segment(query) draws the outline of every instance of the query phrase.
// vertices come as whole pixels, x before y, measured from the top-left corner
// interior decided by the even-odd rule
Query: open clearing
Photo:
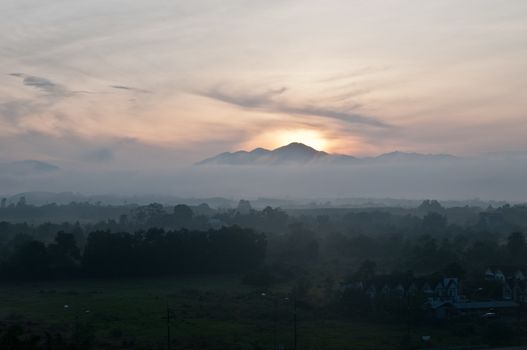
[[[98,348],[166,348],[167,330],[166,315],[168,306],[174,310],[170,329],[173,348],[216,349],[271,349],[275,342],[289,348],[293,343],[293,309],[291,303],[284,300],[286,286],[267,293],[265,297],[261,295],[261,290],[243,285],[238,276],[186,276],[180,277],[127,280],[86,280],[80,281],[27,283],[0,285],[0,319],[3,325],[14,323],[21,324],[26,328],[42,332],[70,334],[76,324],[91,330]],[[298,309],[298,347],[304,349],[393,349],[399,347],[408,328],[403,324],[376,324],[338,319],[328,319],[324,315],[311,310]],[[422,335],[431,335],[435,346],[468,344],[469,339],[453,337],[449,330],[412,327],[411,332],[413,338],[418,339]],[[279,302],[272,301],[275,296]]]

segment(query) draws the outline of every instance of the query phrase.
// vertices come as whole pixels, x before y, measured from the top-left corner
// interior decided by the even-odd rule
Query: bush
[[[248,273],[242,278],[242,282],[248,285],[262,287],[266,287],[276,283],[276,278],[268,267],[262,267]]]
[[[514,336],[514,332],[513,328],[509,325],[500,321],[499,323],[491,323],[489,324],[485,333],[485,339],[488,343],[488,345],[493,346],[498,346],[511,345]]]

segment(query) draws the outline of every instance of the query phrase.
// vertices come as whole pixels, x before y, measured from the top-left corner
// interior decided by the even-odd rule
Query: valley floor
[[[46,331],[51,334],[60,333],[69,338],[75,330],[83,336],[94,339],[95,348],[106,349],[167,349],[167,307],[171,310],[169,329],[173,349],[272,349],[276,343],[287,349],[293,348],[294,336],[293,309],[291,303],[282,298],[288,286],[279,287],[263,296],[261,290],[243,285],[238,276],[187,276],[183,277],[127,280],[95,280],[9,284],[0,284],[0,329],[15,323],[32,332],[43,335]],[[414,326],[409,328],[404,324],[362,322],[330,317],[323,312],[307,309],[298,309],[297,320],[297,349],[402,349],[404,340],[409,330],[412,345],[419,346],[421,335],[431,336],[433,347],[476,345],[478,340],[444,327]]]

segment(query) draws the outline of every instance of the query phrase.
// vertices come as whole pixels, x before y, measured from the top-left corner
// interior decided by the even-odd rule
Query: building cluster
[[[365,281],[354,281],[341,284],[341,290],[352,289],[358,290],[363,292],[371,298],[386,296],[395,296],[400,297],[417,296],[421,295],[429,301],[441,301],[445,300],[454,301],[460,301],[464,297],[459,294],[459,279],[452,277],[431,277],[415,279],[408,279],[404,281],[395,279],[388,277],[381,277]]]
[[[485,272],[485,281],[495,282],[501,285],[502,289],[502,298],[506,300],[512,300],[518,303],[524,304],[527,303],[527,270],[522,268],[507,266],[489,266]]]
[[[491,266],[486,269],[480,281],[472,282],[470,287],[463,288],[463,282],[458,277],[444,276],[433,276],[418,278],[407,278],[397,279],[392,276],[378,277],[366,280],[348,281],[339,285],[342,291],[352,289],[363,293],[372,299],[380,297],[390,297],[407,298],[418,296],[424,299],[424,307],[431,311],[436,318],[446,318],[455,314],[480,313],[506,313],[516,309],[521,305],[527,304],[527,270],[517,267]]]

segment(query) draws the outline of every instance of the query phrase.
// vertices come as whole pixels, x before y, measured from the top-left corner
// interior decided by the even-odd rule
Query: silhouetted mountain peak
[[[16,161],[8,163],[4,163],[0,164],[0,170],[7,174],[28,175],[33,174],[46,173],[61,170],[58,166],[52,164],[37,160],[24,160],[20,161]]]
[[[11,163],[12,166],[25,167],[29,169],[31,169],[39,171],[55,171],[61,169],[57,166],[52,164],[37,160],[21,160],[23,161],[18,161]]]
[[[299,151],[314,152],[312,153],[319,152],[317,150],[309,146],[302,143],[297,142],[293,142],[289,144],[275,149],[274,151]]]
[[[249,152],[245,151],[229,152],[220,154],[214,157],[206,159],[197,164],[223,164],[238,165],[261,164],[277,164],[300,163],[307,163],[312,161],[329,155],[325,152],[319,151],[302,143],[294,142],[287,145],[272,150],[268,150],[263,148],[257,148]]]
[[[198,165],[209,164],[238,165],[268,165],[291,164],[323,163],[326,164],[346,164],[370,162],[407,162],[444,160],[455,159],[455,156],[446,155],[442,154],[434,155],[396,151],[380,155],[376,157],[357,158],[347,155],[329,154],[325,152],[317,150],[305,144],[297,142],[294,142],[287,145],[272,150],[268,150],[263,148],[257,148],[249,152],[245,151],[230,152],[222,153],[214,157],[206,159],[198,163]]]
[[[268,154],[272,151],[262,148],[258,147],[260,148],[257,148],[251,151],[250,153],[255,154],[261,155]]]
[[[370,159],[381,160],[404,161],[427,160],[451,160],[457,158],[453,156],[446,154],[424,154],[412,152],[393,151],[393,152],[386,153]]]

